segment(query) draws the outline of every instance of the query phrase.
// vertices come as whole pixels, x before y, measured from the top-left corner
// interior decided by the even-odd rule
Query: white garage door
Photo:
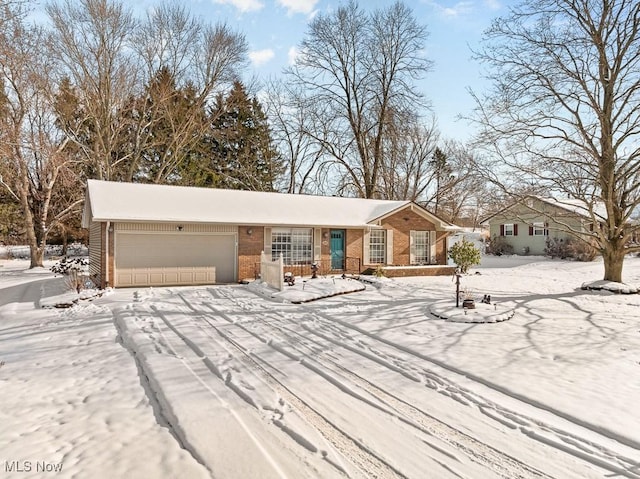
[[[236,273],[236,236],[231,234],[198,234],[178,233],[148,234],[117,232],[115,238],[115,287],[136,286],[191,285],[235,282]]]

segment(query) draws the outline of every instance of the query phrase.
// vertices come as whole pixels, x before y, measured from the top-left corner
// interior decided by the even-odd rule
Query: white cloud
[[[254,66],[260,66],[270,61],[275,55],[273,49],[265,49],[261,50],[250,51],[248,55],[250,59]]]
[[[278,4],[287,9],[287,14],[292,15],[298,13],[308,15],[313,13],[318,0],[277,0]]]
[[[473,2],[463,0],[450,7],[446,7],[436,2],[428,2],[434,9],[442,15],[448,17],[457,17],[469,14],[473,12]],[[495,0],[487,0],[490,1],[497,1]]]
[[[499,9],[503,7],[502,6],[499,0],[484,0],[484,5],[489,9],[494,11]]]
[[[261,10],[265,5],[259,0],[213,0],[213,2],[217,4],[230,5],[236,8],[242,13]]]
[[[293,65],[299,53],[299,51],[296,46],[292,46],[288,51],[288,63],[289,65]]]
[[[473,3],[471,2],[464,1],[456,3],[453,7],[444,8],[443,13],[447,16],[456,17],[467,14],[472,12],[473,8],[472,9]]]

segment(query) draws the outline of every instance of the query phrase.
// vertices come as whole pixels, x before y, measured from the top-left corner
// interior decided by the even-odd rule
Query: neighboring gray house
[[[544,255],[547,238],[556,238],[564,241],[582,233],[588,235],[593,229],[593,221],[585,204],[576,200],[561,200],[531,196],[504,209],[484,219],[481,223],[489,228],[490,238],[501,237],[504,241],[512,246],[514,254],[522,254]],[[596,215],[603,217],[603,211],[595,211]]]

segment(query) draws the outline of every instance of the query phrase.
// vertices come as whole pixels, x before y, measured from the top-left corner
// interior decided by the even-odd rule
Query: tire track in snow
[[[640,479],[640,463],[622,454],[613,451],[592,441],[502,407],[497,404],[469,391],[453,382],[431,371],[424,369],[423,374],[429,387],[466,405],[475,406],[485,415],[533,439],[602,468],[631,479]],[[351,324],[313,309],[309,314],[332,325],[337,324],[356,332],[382,345],[392,348],[399,352],[433,364],[457,375],[463,376],[531,407],[537,408],[552,414],[563,420],[587,430],[594,434],[620,442],[623,446],[638,449],[635,444],[628,444],[624,439],[578,419],[498,386],[472,374],[467,373],[440,361],[424,355]],[[315,331],[309,328],[310,333]]]
[[[311,343],[321,346],[320,342],[311,340],[305,335],[285,326],[278,326],[277,323],[284,319],[295,325],[294,319],[268,314],[260,318],[264,326],[280,331],[288,340],[295,339],[287,342],[301,354],[301,363],[334,384],[345,392],[423,432],[448,444],[478,464],[500,475],[505,479],[550,478],[552,477],[468,435],[430,415],[357,374],[346,369],[335,359],[330,357],[322,358],[319,350],[304,343]],[[308,361],[311,352],[313,360],[335,373],[339,370],[339,375],[379,400],[385,407],[380,407],[356,392],[351,392],[335,379],[331,379],[328,374]],[[396,366],[369,353],[362,354],[357,348],[340,343],[303,325],[305,331],[384,366],[395,372],[399,372]],[[457,461],[455,456],[433,444],[428,445]],[[400,373],[410,379],[416,381],[414,374]],[[301,351],[300,346],[308,348],[309,352]],[[243,327],[242,323],[236,323],[236,326]]]
[[[180,295],[186,305],[202,319],[207,322],[214,331],[237,351],[241,353],[249,363],[263,374],[263,378],[274,391],[289,404],[333,446],[343,457],[357,468],[357,472],[366,478],[395,479],[408,479],[403,474],[378,456],[359,441],[348,434],[330,421],[278,379],[270,364],[248,350],[212,321],[208,316],[218,316],[226,320],[229,325],[238,327],[255,336],[252,332],[242,328],[240,323],[236,323],[223,312],[211,304],[203,303],[213,311],[209,314],[195,309],[185,297]],[[348,475],[339,465],[333,464],[337,468]],[[327,461],[326,453],[322,453]],[[262,338],[255,338],[263,342]]]
[[[584,438],[502,407],[473,393],[432,371],[425,369],[418,372],[428,387],[467,406],[475,407],[486,416],[537,441],[602,468],[629,478],[636,479],[640,478],[640,463],[622,454]],[[322,333],[303,324],[307,332],[323,338],[335,345],[346,349],[378,363],[396,372],[400,369],[404,369],[403,375],[411,379],[415,376],[417,370],[399,366],[406,363],[402,356],[411,356],[472,380],[482,385],[530,406],[544,411],[608,439],[619,440],[617,436],[609,434],[582,421],[514,393],[442,362],[423,355],[356,326],[301,304],[296,314],[313,318],[314,322],[321,324]],[[210,291],[215,298],[231,301],[246,311],[269,310],[253,298],[247,299],[234,296],[234,289]],[[262,321],[266,326],[272,328],[283,319],[300,328],[300,321],[295,321],[283,314],[267,313],[274,314],[273,321]],[[346,331],[355,332],[360,336],[373,341],[379,346],[374,347],[360,339],[356,339]],[[397,351],[401,356],[385,354],[381,351],[388,348]],[[634,448],[634,444],[628,444],[624,441],[619,441],[626,447]],[[294,346],[299,340],[289,342]],[[350,340],[354,345],[345,342]]]
[[[257,448],[266,460],[282,479],[288,477],[275,460],[260,441],[253,433],[250,428],[236,411],[228,405],[224,399],[214,390],[210,386],[205,379],[194,369],[186,358],[178,354],[172,341],[167,337],[158,325],[160,333],[168,346],[189,372],[206,390],[222,404],[223,404]],[[207,356],[196,345],[178,330],[160,310],[152,305],[151,308],[163,322],[179,339],[188,349],[191,353],[196,355],[198,359],[202,361],[208,371],[215,376],[215,374],[206,363]]]

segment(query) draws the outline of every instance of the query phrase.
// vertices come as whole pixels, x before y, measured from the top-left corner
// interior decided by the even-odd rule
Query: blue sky
[[[419,22],[426,26],[429,33],[425,54],[434,64],[434,68],[418,86],[430,101],[443,137],[463,141],[469,140],[474,131],[463,121],[456,121],[457,115],[469,113],[474,104],[467,90],[468,86],[479,92],[484,88],[480,76],[480,66],[471,60],[470,46],[477,46],[483,32],[495,17],[506,14],[508,5],[516,0],[403,0],[413,11]],[[249,45],[251,64],[247,72],[248,78],[255,77],[259,79],[278,74],[289,64],[296,48],[304,37],[309,21],[320,12],[328,12],[337,8],[343,2],[336,0],[174,0],[185,4],[192,13],[212,23],[222,21],[245,36]],[[142,18],[147,9],[159,4],[161,0],[134,0],[124,3]],[[390,5],[393,0],[358,0],[361,7],[371,9]]]
[[[405,0],[419,21],[426,26],[430,34],[426,46],[426,56],[434,62],[433,69],[418,86],[431,102],[443,136],[461,141],[469,139],[473,131],[462,121],[456,121],[456,116],[470,111],[473,105],[467,86],[481,91],[483,87],[479,73],[481,67],[471,60],[470,46],[476,46],[483,32],[494,17],[506,14],[508,4],[513,0],[477,0],[459,1]],[[191,7],[192,12],[210,21],[222,20],[247,36],[252,62],[250,69],[258,78],[279,73],[290,61],[291,55],[306,33],[308,21],[317,13],[330,11],[341,4],[335,0],[192,0]],[[359,5],[364,8],[375,8],[391,4],[391,0],[360,0]],[[147,5],[152,4],[152,0],[146,0]]]

